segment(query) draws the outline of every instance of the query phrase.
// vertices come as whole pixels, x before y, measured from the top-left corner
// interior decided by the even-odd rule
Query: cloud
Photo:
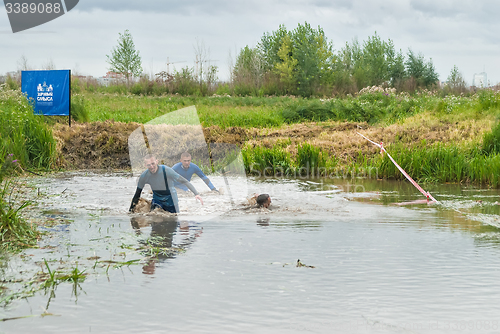
[[[105,57],[117,42],[119,32],[129,29],[143,58],[143,68],[147,73],[165,70],[167,56],[170,62],[185,61],[176,64],[176,68],[194,65],[194,50],[197,40],[202,41],[210,52],[210,59],[221,69],[220,78],[227,79],[229,51],[233,58],[244,45],[255,46],[265,32],[275,31],[282,23],[291,31],[300,23],[308,22],[314,28],[320,26],[337,51],[356,36],[361,43],[376,32],[383,40],[392,39],[396,48],[406,53],[409,47],[416,52],[422,52],[426,59],[432,58],[441,79],[445,80],[453,65],[457,65],[466,78],[471,78],[473,73],[482,71],[484,65],[493,84],[500,80],[500,71],[497,67],[500,51],[499,21],[494,17],[500,10],[500,4],[492,0],[478,0],[474,2],[467,0],[448,1],[412,0],[387,0],[383,2],[376,0],[255,0],[240,2],[223,0],[205,1],[192,0],[186,1],[151,0],[144,2],[124,0],[82,0],[71,12],[58,19],[24,33],[12,34],[7,20],[0,21],[0,30],[6,30],[0,39],[0,51],[3,55],[0,65],[0,74],[16,69],[17,60],[24,54],[30,63],[39,66],[52,58],[58,68],[70,68],[78,64],[82,73],[97,76],[105,74],[107,67]]]
[[[410,4],[411,8],[427,17],[434,18],[451,18],[459,20],[465,25],[467,21],[486,22],[498,22],[498,14],[500,11],[500,2],[493,0],[441,0],[437,1],[433,0],[410,0]]]
[[[263,0],[256,0],[243,2],[226,0],[213,0],[209,1],[203,0],[174,1],[170,0],[151,0],[147,1],[117,0],[110,1],[94,0],[86,0],[79,3],[78,10],[85,11],[90,11],[98,9],[107,11],[116,12],[132,11],[143,12],[178,14],[188,16],[200,14],[209,15],[217,15],[221,13],[243,14],[245,13],[258,12],[269,6],[268,2]],[[273,3],[279,5],[281,4],[286,5],[295,1],[287,0]]]

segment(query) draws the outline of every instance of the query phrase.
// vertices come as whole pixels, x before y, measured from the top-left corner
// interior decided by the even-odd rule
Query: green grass
[[[331,99],[309,99],[290,97],[241,97],[219,96],[208,97],[172,95],[154,96],[144,96],[139,92],[130,94],[119,86],[106,89],[106,93],[82,90],[79,95],[74,95],[75,110],[79,109],[80,120],[99,121],[109,120],[145,123],[165,114],[192,105],[196,106],[201,124],[205,127],[217,125],[223,128],[236,126],[247,128],[275,128],[291,123],[331,120],[335,121],[366,122],[380,126],[405,122],[408,118],[419,114],[451,125],[464,120],[491,120],[500,116],[500,93],[486,90],[467,96],[449,96],[442,97],[426,92],[414,95],[377,92]],[[475,145],[482,148],[462,147],[453,143],[436,144],[430,147],[418,146],[408,147],[393,145],[390,150],[396,159],[415,179],[440,182],[476,182],[498,185],[497,163],[500,144],[500,126],[496,126],[481,139],[477,137]],[[33,116],[31,107],[20,98],[18,91],[9,91],[3,86],[0,97],[0,127],[2,131],[0,137],[0,159],[13,152],[23,167],[46,168],[54,162],[55,146],[50,130],[44,126],[41,116]],[[307,166],[317,168],[342,168],[353,173],[364,169],[377,168],[381,177],[400,178],[400,174],[389,161],[378,156],[371,159],[361,156],[349,166],[338,166],[338,159],[309,144],[303,144],[291,150],[284,144],[273,147],[244,147],[242,151],[248,173],[274,175],[280,174],[291,175]]]
[[[90,120],[89,114],[88,111],[85,106],[85,100],[83,96],[79,95],[74,95],[71,99],[71,118],[78,122],[89,122]]]
[[[284,120],[281,115],[281,106],[287,102],[290,98],[272,98],[267,101],[263,98],[253,98],[249,97],[241,98],[198,98],[173,96],[169,97],[155,97],[127,95],[86,94],[85,99],[85,108],[91,122],[111,120],[123,122],[132,122],[145,123],[170,112],[192,105],[196,106],[201,124],[206,127],[216,125],[224,128],[233,126],[248,127],[269,127],[282,125]]]
[[[498,153],[500,153],[500,123],[497,123],[492,129],[491,131],[484,134],[483,139],[482,148],[483,152],[487,155]]]
[[[404,123],[409,117],[425,113],[430,118],[451,124],[470,119],[477,120],[492,119],[500,115],[500,93],[481,91],[471,96],[456,96],[450,95],[443,97],[428,93],[414,95],[402,94],[368,93],[353,97],[326,99],[307,99],[291,97],[227,97],[159,96],[154,97],[131,95],[85,93],[85,105],[91,121],[113,119],[117,121],[143,123],[169,112],[191,105],[196,105],[201,124],[205,127],[216,125],[225,128],[234,126],[264,128],[280,127],[288,123],[332,120],[337,121],[366,122],[383,126],[395,123]],[[500,125],[484,136],[483,144],[478,137],[474,145],[483,148],[461,147],[453,143],[439,143],[430,147],[414,145],[410,147],[391,145],[391,154],[413,178],[422,181],[487,183],[493,186],[499,186],[497,162],[500,144]],[[242,151],[247,172],[256,175],[295,175],[306,166],[322,169],[320,175],[330,174],[327,169],[342,169],[341,174],[357,174],[365,170],[377,169],[379,177],[403,178],[389,159],[377,156],[372,159],[361,156],[349,166],[338,166],[338,159],[309,144],[301,144],[292,154],[287,145],[280,145],[273,147],[244,147]]]
[[[337,166],[337,158],[327,156],[329,155],[320,148],[310,144],[306,143],[299,145],[297,149],[297,153],[294,157],[286,148],[287,143],[283,143],[282,146],[277,145],[270,148],[259,146],[252,147],[248,145],[242,149],[243,160],[247,174],[259,176],[298,176],[302,177],[313,176],[327,176],[331,170]]]
[[[43,116],[33,114],[33,108],[19,90],[8,90],[5,85],[0,85],[0,163],[3,162],[7,154],[13,154],[23,168],[47,169],[51,167],[55,160],[56,154],[56,148],[54,139],[51,130],[44,122]]]
[[[371,158],[361,155],[348,165],[339,165],[335,156],[326,157],[326,152],[322,152],[321,148],[306,143],[298,146],[298,152],[294,157],[288,152],[286,147],[277,146],[269,148],[259,146],[253,147],[244,147],[242,151],[246,170],[248,174],[256,176],[333,177],[352,177],[356,176],[372,178],[388,178],[404,180],[405,178],[386,154],[382,156],[377,154]],[[436,143],[429,147],[424,143],[411,147],[400,144],[392,144],[389,152],[395,161],[417,182],[458,183],[467,183],[484,184],[494,187],[500,187],[500,154],[496,153],[485,155],[483,151],[477,147],[477,142],[464,147],[458,147],[451,144]]]
[[[413,179],[428,182],[433,182],[446,183],[444,182],[487,184],[493,187],[498,187],[500,184],[500,154],[495,153],[488,155],[483,154],[482,150],[477,148],[477,144],[472,144],[468,147],[458,147],[451,144],[436,143],[430,147],[420,146],[411,148],[401,145],[393,145],[389,153],[395,160]],[[377,157],[371,164],[378,168],[379,177],[387,178],[404,179],[404,177],[389,159],[387,155],[383,158]]]
[[[294,168],[290,153],[283,148],[278,146],[271,148],[257,146],[252,148],[248,147],[243,149],[242,152],[243,159],[247,173],[256,176],[276,176],[289,175],[293,172]]]
[[[196,106],[201,124],[206,127],[217,125],[223,128],[234,126],[263,128],[270,127],[279,127],[285,124],[315,121],[333,121],[366,122],[372,124],[387,125],[403,121],[407,118],[423,112],[432,112],[441,119],[450,121],[467,118],[477,119],[500,112],[500,94],[489,91],[481,92],[471,96],[456,96],[450,95],[443,98],[429,93],[412,96],[405,94],[366,93],[355,97],[335,98],[325,100],[288,97],[231,97],[227,96],[205,97],[183,96],[144,96],[128,94],[91,93],[87,92],[82,95],[85,101],[84,108],[90,121],[104,121],[112,119],[116,121],[145,123],[166,113],[192,105]]]

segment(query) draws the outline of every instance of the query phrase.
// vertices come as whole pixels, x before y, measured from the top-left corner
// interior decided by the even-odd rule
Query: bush
[[[307,101],[309,100],[299,100],[299,102],[290,105],[283,110],[282,114],[284,119],[289,123],[305,120],[316,121],[325,121],[334,118],[332,113],[328,105],[324,104],[317,100]]]

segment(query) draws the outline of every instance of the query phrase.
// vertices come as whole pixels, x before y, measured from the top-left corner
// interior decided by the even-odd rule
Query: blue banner
[[[27,96],[33,104],[35,113],[54,116],[58,115],[69,116],[70,106],[70,70],[37,70],[33,71],[22,71],[21,85],[22,90]]]

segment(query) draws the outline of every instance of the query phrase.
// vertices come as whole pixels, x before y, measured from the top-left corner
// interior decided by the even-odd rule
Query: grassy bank
[[[392,162],[387,155],[373,154],[369,156],[360,153],[358,158],[340,164],[338,159],[319,147],[306,143],[297,147],[296,151],[291,150],[287,147],[246,147],[242,150],[247,174],[259,177],[278,177],[287,176],[305,178],[352,178],[356,177],[373,178],[382,178],[404,180],[405,178]],[[423,143],[412,147],[401,144],[392,145],[388,151],[400,166],[414,179],[420,182],[453,183],[470,183],[488,185],[492,187],[500,187],[500,153],[486,154],[479,148],[473,146],[465,147],[458,147],[451,144],[436,143],[430,146]]]
[[[234,142],[242,147],[248,173],[264,175],[298,175],[299,170],[304,174],[308,166],[323,175],[329,175],[328,170],[336,169],[335,175],[343,175],[365,169],[376,169],[379,177],[401,178],[397,171],[377,154],[377,149],[356,135],[356,131],[362,131],[375,141],[383,141],[403,167],[416,179],[440,182],[474,182],[498,185],[495,169],[495,155],[476,148],[482,145],[484,136],[490,132],[500,113],[500,94],[486,89],[469,96],[439,96],[435,93],[424,91],[412,96],[377,87],[362,90],[357,96],[328,99],[307,99],[292,97],[241,97],[219,96],[208,97],[166,96],[155,97],[149,96],[91,93],[80,95],[91,122],[111,120],[143,123],[169,112],[191,105],[196,105],[201,124],[205,128],[217,127],[222,130],[211,131],[210,141],[225,141],[232,136],[223,134],[235,127],[240,127],[242,133],[246,133],[241,142]]]
[[[25,222],[20,215],[22,210],[30,203],[18,199],[18,185],[13,176],[26,170],[37,169],[48,169],[52,167],[56,159],[56,145],[50,128],[46,125],[41,117],[34,115],[32,107],[21,93],[17,90],[9,90],[4,84],[0,88],[0,242],[0,251],[6,250],[14,251],[24,247],[35,246],[38,235],[36,228]]]
[[[396,94],[389,90],[375,88],[353,97],[322,99],[308,99],[292,97],[241,97],[219,96],[208,97],[164,96],[159,97],[113,94],[87,93],[77,96],[81,100],[90,121],[104,121],[109,120],[144,123],[164,114],[191,105],[196,105],[201,123],[204,127],[215,126],[226,127],[235,126],[251,128],[278,127],[287,124],[315,121],[335,121],[366,122],[370,124],[387,125],[404,121],[408,118],[423,112],[434,112],[438,118],[450,119],[456,116],[464,118],[471,117],[478,119],[498,112],[500,105],[500,94],[485,89],[474,95],[458,97],[450,95],[444,98],[427,91],[411,96],[406,93]]]
[[[204,97],[182,96],[144,96],[129,94],[118,94],[82,92],[75,100],[91,122],[107,122],[111,120],[128,123],[144,123],[164,114],[191,105],[196,105],[202,126],[211,134],[206,138],[213,142],[231,142],[242,147],[248,173],[295,175],[306,167],[322,168],[320,175],[327,175],[326,169],[331,169],[355,171],[364,168],[376,168],[380,177],[399,178],[398,172],[382,161],[377,153],[377,149],[356,135],[356,131],[360,131],[377,142],[383,141],[385,146],[417,179],[440,182],[478,182],[498,185],[496,173],[481,165],[494,165],[496,157],[485,150],[474,150],[482,145],[484,136],[490,132],[500,113],[500,94],[489,90],[483,90],[474,95],[441,97],[431,92],[425,91],[411,96],[405,93],[397,94],[390,90],[374,87],[364,90],[356,96],[328,99],[307,99],[292,97],[240,97],[220,96]],[[71,140],[76,136],[83,136],[76,128],[66,130],[58,128],[58,137],[65,142],[62,146],[67,153],[85,152],[87,158],[93,157],[100,144],[89,139],[89,148],[83,147],[87,140]],[[97,139],[106,136],[106,143],[113,142],[121,146],[103,150],[101,154],[109,154],[110,150],[126,153],[126,140],[113,140],[124,134],[112,133],[127,127],[104,123],[93,123],[99,134],[93,134]],[[80,146],[76,148],[71,148],[72,142]],[[98,157],[101,161],[106,161],[107,157]],[[93,130],[87,127],[86,132]]]

